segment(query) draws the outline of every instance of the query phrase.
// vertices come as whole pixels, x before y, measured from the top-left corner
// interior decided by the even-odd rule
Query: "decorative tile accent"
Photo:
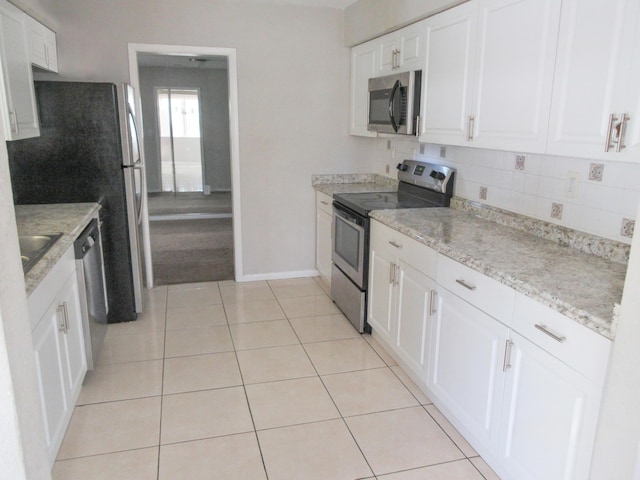
[[[633,236],[635,225],[635,221],[631,219],[626,218],[622,218],[622,222],[620,235],[624,237],[632,238]]]
[[[516,155],[515,160],[515,169],[518,170],[525,170],[525,155]]]
[[[562,219],[563,209],[563,205],[558,203],[552,203],[551,212],[551,218],[558,219]]]
[[[479,190],[479,197],[481,200],[485,200],[487,199],[488,189],[489,188],[485,187],[481,186]]]
[[[589,174],[589,180],[596,181],[602,181],[603,179],[604,164],[597,164],[593,163],[590,165]]]

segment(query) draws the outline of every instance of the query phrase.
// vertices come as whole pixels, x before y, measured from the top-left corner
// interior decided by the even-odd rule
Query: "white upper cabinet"
[[[51,30],[31,17],[27,16],[26,22],[29,40],[30,60],[33,65],[42,69],[57,73],[58,71],[57,55],[56,34]]]
[[[351,53],[351,78],[350,121],[350,134],[354,135],[370,137],[376,137],[376,132],[368,131],[368,110],[369,106],[368,85],[368,80],[375,76],[378,53],[377,45],[372,42],[369,42],[352,48]]]
[[[425,46],[427,62],[423,74],[425,88],[422,95],[422,116],[420,138],[420,142],[462,145],[466,140],[468,115],[472,108],[477,6],[477,2],[473,1],[429,18],[425,21]]]
[[[427,20],[426,75],[422,115],[424,119],[419,141],[543,153],[545,149],[560,8],[560,3],[555,0],[481,0],[468,3]]]
[[[15,140],[39,136],[39,126],[31,64],[29,58],[27,31],[25,23],[27,16],[21,11],[7,2],[1,1],[0,6],[0,53],[2,73],[1,77],[0,111],[5,129],[5,139],[10,140]]]
[[[640,41],[635,34],[638,28],[640,0],[562,0],[562,21],[560,30],[547,153],[591,158],[624,160],[637,155],[640,133],[638,82],[640,78]],[[622,133],[622,143],[617,142]]]
[[[379,56],[379,63],[376,76],[381,76],[397,72],[401,72],[413,70],[421,70],[424,65],[424,22],[418,22],[384,36],[379,39],[372,41],[378,44]]]
[[[474,107],[470,120],[470,139],[477,147],[500,148],[510,150],[543,153],[545,149],[560,13],[560,2],[556,0],[480,0],[479,7]]]

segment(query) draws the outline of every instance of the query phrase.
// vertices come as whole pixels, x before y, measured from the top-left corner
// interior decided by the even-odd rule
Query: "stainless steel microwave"
[[[410,135],[417,135],[419,126],[420,97],[421,93],[421,76],[422,72],[418,70],[369,79],[368,83],[369,99],[368,130],[383,133]]]

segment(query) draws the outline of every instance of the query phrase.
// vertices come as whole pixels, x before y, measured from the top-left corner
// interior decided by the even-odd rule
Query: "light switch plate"
[[[580,179],[580,172],[575,172],[569,171],[567,179],[565,183],[565,189],[564,196],[567,198],[573,199],[577,198],[578,188],[579,183]]]

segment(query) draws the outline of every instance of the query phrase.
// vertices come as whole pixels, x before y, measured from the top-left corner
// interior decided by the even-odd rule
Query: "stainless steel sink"
[[[54,244],[61,236],[60,232],[55,234],[39,235],[27,235],[19,237],[19,244],[23,269],[25,275]]]

